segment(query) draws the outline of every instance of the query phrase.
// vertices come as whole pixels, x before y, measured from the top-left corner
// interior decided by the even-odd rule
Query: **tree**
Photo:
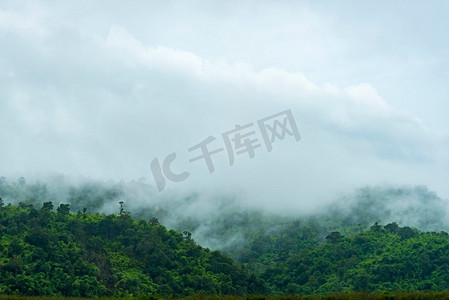
[[[326,235],[326,239],[328,242],[335,243],[341,240],[344,237],[339,233],[341,232],[333,232],[327,236]]]
[[[18,185],[22,187],[26,185],[26,181],[24,177],[20,177],[17,181]]]
[[[389,224],[385,226],[383,227],[390,232],[397,234],[399,231],[399,227],[397,223],[394,222]]]
[[[54,206],[52,202],[51,201],[43,203],[42,210],[47,211],[52,211],[54,208]]]
[[[149,219],[149,224],[152,226],[156,226],[160,225],[159,220],[157,218],[153,217]]]
[[[120,206],[119,214],[120,216],[127,215],[128,213],[127,211],[126,213],[124,202],[122,201],[119,202]]]
[[[379,222],[375,222],[375,224],[369,228],[371,229],[369,230],[377,232],[382,230],[383,228],[382,226],[377,223]]]
[[[68,215],[70,212],[70,205],[68,204],[60,204],[60,205],[57,209],[57,213],[60,215]]]

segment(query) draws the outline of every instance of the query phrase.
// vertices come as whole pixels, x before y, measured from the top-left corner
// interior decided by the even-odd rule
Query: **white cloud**
[[[39,21],[39,16],[34,10],[33,14],[29,14],[23,15],[19,13],[8,11],[0,10],[0,31],[18,33],[16,34],[37,35],[42,36],[46,32],[44,28]]]
[[[179,169],[192,168],[192,176],[185,182],[168,186],[176,192],[197,189],[219,192],[234,189],[243,193],[248,203],[270,207],[274,198],[287,205],[307,208],[319,203],[308,199],[329,200],[336,192],[366,184],[376,184],[383,181],[402,184],[426,184],[446,196],[449,192],[443,179],[447,172],[447,134],[428,126],[417,116],[400,107],[393,106],[374,85],[364,78],[345,84],[315,80],[299,68],[279,65],[266,66],[248,59],[231,59],[225,55],[202,55],[189,49],[199,49],[196,43],[187,44],[186,49],[162,44],[143,37],[142,32],[109,19],[89,20],[88,25],[75,23],[72,15],[63,9],[58,17],[54,9],[45,6],[46,13],[33,17],[26,13],[1,11],[0,42],[4,47],[0,49],[0,125],[0,137],[6,145],[0,149],[0,162],[3,174],[11,174],[49,171],[109,178],[151,178],[149,163],[154,156],[162,158],[172,152],[178,152]],[[279,141],[272,153],[259,151],[254,159],[240,156],[233,167],[229,167],[225,156],[217,157],[216,173],[209,175],[201,162],[189,165],[187,149],[210,135],[216,136],[238,124],[249,123],[289,108],[293,110],[303,139],[298,143]],[[319,16],[309,16],[300,22],[300,33],[311,35],[310,29],[333,25],[333,21],[319,23]],[[310,38],[320,45],[340,43],[339,39],[326,37],[333,31],[325,30]],[[325,73],[331,68],[318,61],[333,49],[322,49],[315,57],[308,52],[311,61]],[[155,30],[172,34],[170,27],[149,27],[145,33],[156,36]],[[281,44],[268,32],[264,40],[276,50]],[[281,24],[273,32],[295,32]],[[338,51],[343,54],[348,45],[338,44]],[[342,75],[354,66],[340,66]],[[254,23],[250,32],[261,30]],[[19,34],[36,30],[37,34]],[[345,57],[345,62],[351,62],[351,57]],[[233,39],[227,36],[226,43]]]

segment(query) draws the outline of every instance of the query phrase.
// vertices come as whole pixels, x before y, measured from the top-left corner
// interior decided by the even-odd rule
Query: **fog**
[[[182,208],[189,214],[216,210],[220,199],[237,202],[239,207],[248,207],[273,212],[311,212],[365,185],[424,185],[444,199],[449,198],[449,179],[448,73],[448,41],[444,38],[449,6],[443,2],[428,8],[422,1],[391,2],[387,12],[374,2],[343,1],[340,5],[318,1],[291,2],[255,1],[200,2],[196,1],[132,1],[126,4],[118,1],[60,1],[3,1],[0,6],[0,175],[12,180],[21,176],[35,180],[54,174],[92,180],[141,181],[154,187],[148,192],[127,202],[129,206],[173,201],[195,195],[205,200]],[[210,173],[204,160],[188,161],[201,153],[187,151],[210,136],[217,138],[210,146],[211,150],[223,147],[222,133],[253,122],[256,137],[261,144],[252,158],[247,153],[237,154],[231,167],[226,150],[211,156],[215,170]],[[257,121],[290,109],[302,139],[298,141],[289,135],[275,141],[271,152],[264,147]],[[171,152],[177,155],[172,167],[174,173],[189,172],[189,177],[180,182],[167,181],[164,189],[159,192],[150,168],[153,159],[158,158],[161,163]]]

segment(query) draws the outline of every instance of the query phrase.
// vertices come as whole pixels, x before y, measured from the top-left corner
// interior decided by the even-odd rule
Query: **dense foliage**
[[[135,221],[121,208],[119,216],[81,213],[69,214],[69,205],[60,204],[55,213],[52,202],[45,202],[40,210],[22,203],[17,206],[0,204],[0,292],[8,294],[40,295],[85,296],[156,294],[161,295],[187,295],[197,291],[207,294],[243,294],[263,292],[254,277],[249,275],[242,266],[236,264],[229,258],[216,251],[205,249],[195,244],[189,232],[181,234],[160,225],[156,219],[145,221]]]
[[[7,182],[5,178],[0,178],[0,195],[8,204],[0,203],[0,294],[79,296],[140,295],[184,296],[201,293],[212,295],[242,295],[263,293],[272,295],[299,294],[327,294],[331,293],[401,291],[438,291],[449,290],[449,236],[445,231],[449,228],[445,208],[448,203],[423,187],[405,188],[381,187],[360,189],[351,195],[315,213],[306,215],[271,214],[263,211],[243,209],[228,199],[213,199],[213,206],[194,195],[177,199],[158,199],[144,182],[116,183],[82,182],[78,184],[70,184],[60,178],[50,184],[36,182],[29,184],[22,177],[16,182]],[[201,245],[220,250],[224,253],[197,246],[192,237]],[[200,208],[203,213],[196,215],[191,207]],[[126,212],[122,200],[127,204]]]
[[[362,291],[438,291],[449,290],[449,235],[445,232],[421,232],[409,227],[399,227],[395,222],[384,226],[375,224],[367,231],[356,232],[346,237],[339,232],[332,232],[326,236],[323,243],[319,236],[320,228],[311,224],[302,225],[298,222],[275,235],[259,235],[254,237],[248,248],[241,251],[238,259],[256,269],[259,275],[269,286],[272,293],[279,294],[327,294],[337,292]]]

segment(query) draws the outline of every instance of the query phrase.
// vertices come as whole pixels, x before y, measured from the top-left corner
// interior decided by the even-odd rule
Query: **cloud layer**
[[[214,194],[227,194],[241,198],[244,204],[280,209],[310,209],[335,198],[337,194],[361,185],[385,183],[400,184],[425,184],[445,197],[449,196],[446,180],[449,174],[448,136],[447,123],[423,120],[415,108],[421,105],[424,111],[446,91],[438,90],[410,106],[384,97],[374,84],[364,79],[371,76],[345,76],[364,61],[369,69],[380,56],[388,60],[393,56],[366,48],[369,58],[351,57],[350,47],[361,37],[352,32],[341,38],[334,35],[357,21],[339,22],[340,13],[331,16],[319,5],[304,4],[296,7],[297,17],[270,1],[245,3],[234,8],[218,3],[185,12],[183,2],[167,2],[167,7],[147,6],[138,1],[125,8],[116,3],[108,10],[104,4],[67,2],[54,7],[45,2],[31,2],[19,8],[8,2],[0,8],[0,139],[0,162],[2,175],[13,176],[54,172],[98,178],[133,179],[144,177],[153,182],[150,161],[157,156],[161,160],[171,153],[177,153],[176,170],[189,170],[192,176],[180,183],[168,183],[164,193],[182,194],[198,191]],[[287,138],[276,143],[271,153],[260,147],[253,159],[240,154],[231,168],[225,154],[213,157],[216,171],[210,175],[205,164],[187,162],[193,155],[186,150],[210,136],[217,137],[215,146],[219,147],[222,132],[250,123],[287,109],[292,109],[302,138],[299,143]],[[288,37],[304,39],[303,55],[311,61],[295,55],[264,65],[260,59],[269,57],[267,48],[280,54],[288,53]],[[373,39],[385,29],[376,19],[359,30]],[[327,66],[322,63],[339,53],[345,65],[336,70],[330,70],[338,65]],[[417,49],[404,57],[424,64],[422,55],[426,51]],[[397,86],[376,78],[388,95],[394,94]],[[344,78],[335,82],[322,80],[329,72],[342,74]],[[254,5],[253,16],[245,16],[249,3]],[[420,86],[414,86],[407,93],[421,93]],[[448,108],[447,104],[434,112],[436,116]],[[433,58],[432,62],[448,58],[442,54]],[[102,12],[91,17],[83,12]],[[289,44],[295,49],[298,42],[294,39]],[[420,71],[407,64],[406,70]],[[433,80],[438,87],[443,78]],[[405,39],[403,44],[412,43],[414,39]],[[209,30],[217,30],[218,37],[211,34]],[[255,21],[267,16],[265,23]],[[391,41],[399,47],[402,41]],[[273,8],[277,14],[267,14]],[[400,70],[402,64],[393,64]],[[236,51],[239,44],[244,50]],[[256,46],[251,42],[264,42]],[[338,29],[330,30],[337,23]]]

